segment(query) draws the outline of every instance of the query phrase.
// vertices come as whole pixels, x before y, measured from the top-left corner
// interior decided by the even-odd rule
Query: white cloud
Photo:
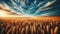
[[[54,0],[52,1],[47,3],[43,6],[38,9],[35,13],[36,14],[40,12],[41,11],[47,10],[52,8],[45,8],[46,7],[47,7],[54,3],[56,0]],[[44,7],[45,9],[43,9]]]
[[[14,2],[14,0],[11,0],[12,3],[12,2],[14,7],[13,8],[15,8],[23,13],[24,13],[24,9],[21,6],[19,6]],[[20,1],[20,4],[24,6],[25,3],[23,1],[19,0],[18,1]],[[16,0],[17,1],[17,0]]]
[[[39,15],[42,16],[49,16],[54,13],[56,12],[49,12],[51,13],[46,13]]]
[[[12,0],[10,1],[14,4],[12,5],[18,5]]]
[[[45,7],[49,6],[55,2],[56,0],[49,2],[45,5]]]

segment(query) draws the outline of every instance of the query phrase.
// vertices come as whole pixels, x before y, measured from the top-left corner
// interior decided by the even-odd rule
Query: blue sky
[[[9,8],[18,14],[24,15],[29,14],[27,15],[40,16],[44,16],[42,15],[51,16],[60,16],[60,3],[59,5],[60,1],[60,0],[0,0],[0,4],[6,5],[10,7]]]

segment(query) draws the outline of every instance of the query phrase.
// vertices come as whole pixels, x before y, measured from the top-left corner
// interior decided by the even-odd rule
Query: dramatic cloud
[[[24,15],[29,16],[27,15],[31,16],[29,15],[38,16],[44,15],[48,16],[50,15],[51,17],[51,14],[55,15],[58,14],[58,11],[60,14],[59,10],[60,11],[59,9],[60,9],[60,8],[58,8],[56,7],[59,7],[59,5],[54,5],[59,3],[56,2],[59,0],[7,0],[3,1],[5,0],[0,0],[0,9],[6,10],[6,12],[11,12],[8,14],[13,15],[11,14],[18,15],[26,16]],[[58,9],[55,10],[53,9],[56,8]],[[56,14],[54,14],[55,12]],[[2,14],[3,14],[3,13],[2,12]],[[49,15],[48,15],[48,14],[49,14]]]

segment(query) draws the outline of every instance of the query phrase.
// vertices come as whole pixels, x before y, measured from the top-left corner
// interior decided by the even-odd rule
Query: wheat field
[[[36,18],[34,19],[34,18],[30,18],[28,17],[29,18],[25,17],[25,18],[17,18],[17,17],[16,18],[10,17],[10,18],[2,17],[0,18],[0,34],[60,34],[60,20],[59,17],[42,17],[42,18],[40,17],[40,18],[38,17],[39,19],[36,19]],[[41,18],[41,19],[40,18]]]

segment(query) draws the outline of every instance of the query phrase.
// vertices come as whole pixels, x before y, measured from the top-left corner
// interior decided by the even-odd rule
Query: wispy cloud
[[[18,6],[17,3],[12,0],[11,1],[13,5],[13,8],[17,9],[21,12],[24,13],[24,11],[21,6]],[[23,0],[22,3],[20,0],[20,4],[24,4]]]
[[[9,6],[5,3],[1,4],[0,2],[0,9],[1,7],[0,11],[0,15],[3,14],[12,14],[10,15],[15,14],[17,14],[12,10],[11,10]]]
[[[39,15],[42,16],[49,16],[54,13],[56,12],[48,12],[50,13],[46,13]]]
[[[50,3],[50,1],[43,6],[38,9],[35,13],[36,14],[40,12],[40,11],[44,11],[52,8],[47,6],[49,6],[53,4],[56,0],[54,0],[52,1]],[[47,8],[44,7],[49,7]]]

